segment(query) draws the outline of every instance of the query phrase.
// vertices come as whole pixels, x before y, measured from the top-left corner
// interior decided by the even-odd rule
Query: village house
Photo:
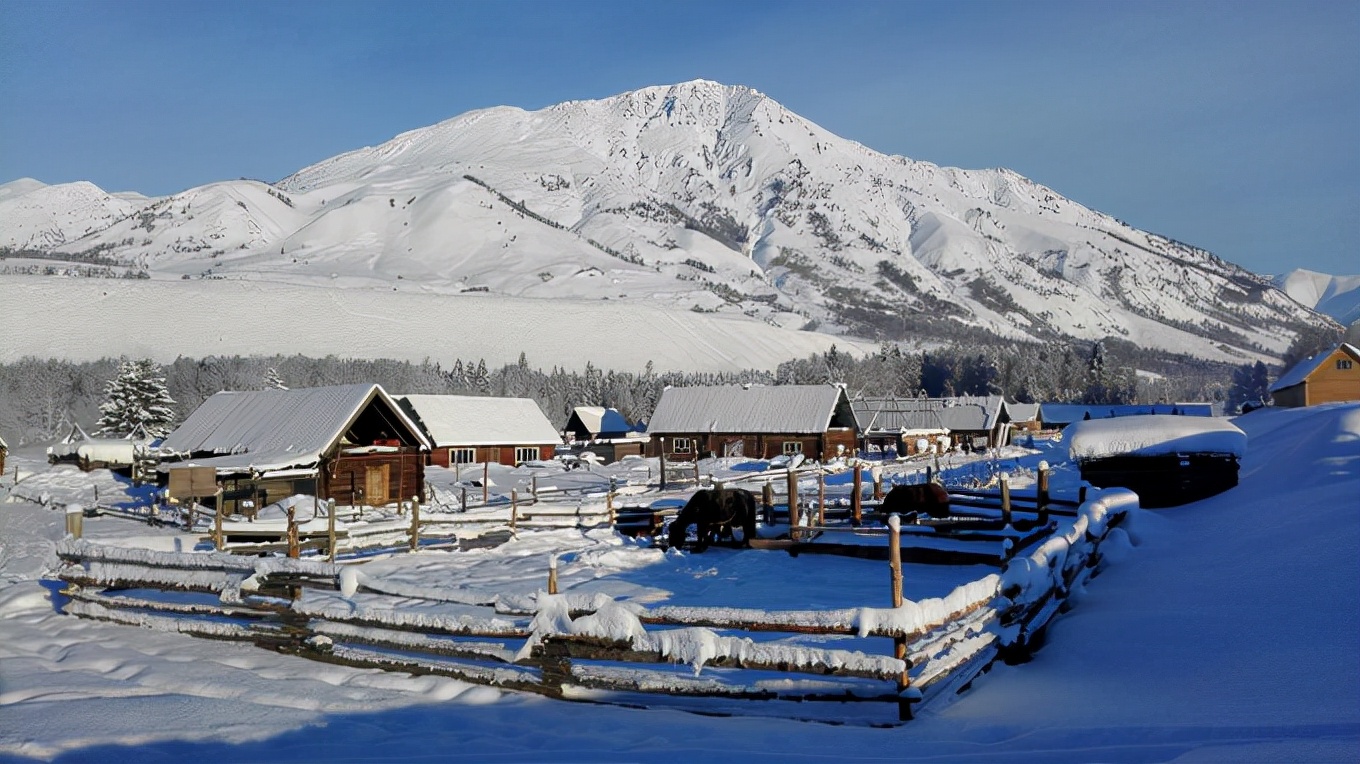
[[[626,456],[635,455],[640,456],[644,453],[647,440],[645,435],[633,431],[626,418],[616,409],[597,406],[576,406],[573,411],[564,429],[564,434],[571,443],[579,444],[580,448],[598,456],[606,463],[612,463]]]
[[[861,438],[861,450],[868,454],[877,453],[888,455],[905,456],[948,450],[952,444],[949,432],[940,421],[939,411],[941,407],[921,398],[901,398],[894,396],[860,396],[851,401]]]
[[[1360,400],[1360,349],[1350,343],[1341,343],[1300,362],[1286,371],[1269,389],[1274,405],[1284,407],[1298,407],[1316,405],[1321,403]]]
[[[213,467],[228,512],[258,507],[295,494],[309,494],[345,505],[380,506],[423,494],[423,469],[431,444],[419,427],[378,384],[358,384],[332,387],[216,393],[208,399],[161,443],[159,470],[166,479],[172,470],[188,467]]]
[[[561,436],[533,399],[445,395],[406,395],[398,398],[404,409],[425,432],[433,447],[429,455],[429,463],[445,467],[461,464],[490,462],[513,466],[529,461],[554,459],[556,447],[562,444]]]
[[[1156,415],[1167,415],[1211,417],[1215,415],[1214,404],[1206,402],[1183,402],[1175,403],[1099,405],[1054,403],[1045,403],[1039,405],[1039,419],[1043,429],[1063,429],[1076,422],[1094,419],[1106,419],[1131,416]]]
[[[858,426],[844,387],[836,385],[730,385],[703,387],[667,387],[657,405],[648,426],[650,454],[674,461],[687,461],[710,455],[765,459],[780,455],[802,454],[807,459],[822,460],[855,455],[858,441]]]

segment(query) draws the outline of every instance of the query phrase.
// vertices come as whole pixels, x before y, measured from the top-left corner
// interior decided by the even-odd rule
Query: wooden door
[[[365,497],[368,504],[374,506],[382,506],[389,502],[388,491],[390,472],[390,464],[365,467]]]

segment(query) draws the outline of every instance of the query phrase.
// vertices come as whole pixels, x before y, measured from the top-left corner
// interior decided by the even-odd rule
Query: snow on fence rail
[[[944,597],[895,606],[773,612],[747,608],[648,606],[618,601],[602,593],[556,592],[553,574],[546,591],[511,596],[456,587],[432,587],[375,580],[355,566],[285,558],[245,558],[222,553],[171,553],[115,548],[70,539],[58,546],[67,614],[207,638],[241,640],[319,661],[448,677],[567,699],[671,705],[705,711],[752,712],[750,700],[777,700],[780,715],[889,724],[910,718],[913,706],[964,687],[996,659],[1024,655],[1070,593],[1096,573],[1102,543],[1123,532],[1116,527],[1138,503],[1133,493],[1118,489],[1096,493],[1029,554],[1012,559],[1001,572],[961,585]],[[158,591],[199,591],[194,602],[182,594],[160,597]],[[824,647],[821,640],[838,636],[847,649]],[[848,717],[846,702],[879,701],[877,706],[858,705]],[[896,709],[871,718],[870,708]]]

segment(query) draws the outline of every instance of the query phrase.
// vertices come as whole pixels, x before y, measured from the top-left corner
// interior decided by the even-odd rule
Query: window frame
[[[1353,369],[1353,361],[1348,358],[1340,358],[1336,360],[1336,370],[1347,371]]]
[[[528,461],[538,461],[541,457],[541,451],[539,447],[535,446],[514,446],[515,462],[516,466]]]
[[[804,443],[800,440],[793,441],[782,441],[782,453],[787,456],[791,456],[797,454],[802,454]]]
[[[464,464],[471,464],[477,462],[477,449],[474,447],[451,447],[448,449],[449,465]],[[459,457],[465,455],[469,457],[466,459],[460,459]]]
[[[694,453],[694,446],[693,439],[688,437],[674,437],[671,443],[671,453],[678,454],[690,454]]]

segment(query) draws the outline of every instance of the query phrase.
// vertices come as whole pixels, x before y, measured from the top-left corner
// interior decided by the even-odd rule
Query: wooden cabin
[[[646,452],[647,440],[645,436],[635,433],[625,417],[616,409],[597,406],[579,406],[574,408],[563,433],[568,440],[575,444],[577,449],[590,452],[600,457],[604,463],[612,463],[626,456],[641,456]]]
[[[400,404],[427,435],[433,447],[429,455],[429,463],[447,468],[457,464],[492,463],[514,466],[527,461],[549,460],[554,458],[556,447],[562,443],[560,435],[533,399],[448,395],[407,395],[398,397]]]
[[[887,457],[906,456],[948,451],[954,444],[949,432],[940,421],[938,399],[913,398],[890,396],[857,396],[851,403],[860,433],[860,449],[867,454],[882,454]]]
[[[1360,400],[1360,349],[1350,343],[1340,343],[1332,348],[1302,361],[1289,369],[1269,388],[1274,405],[1284,407],[1298,407],[1316,405],[1321,403]]]
[[[232,512],[263,506],[294,494],[309,494],[345,505],[381,506],[424,494],[424,467],[431,444],[419,427],[378,384],[362,384],[331,387],[218,393],[209,398],[161,443],[159,471],[166,482],[170,470],[182,467],[213,467],[226,506]]]
[[[740,457],[766,459],[781,455],[801,454],[809,460],[826,460],[855,454],[858,441],[858,425],[844,388],[837,385],[728,385],[699,387],[670,387],[664,391],[648,425],[650,454],[672,461],[689,461],[708,456]]]
[[[1223,492],[1237,485],[1239,468],[1247,443],[1246,434],[1225,419],[1171,415],[1138,415],[1086,420],[1074,423],[1064,433],[1072,460],[1078,464],[1082,479],[1098,487],[1125,487],[1138,494],[1141,506],[1151,508],[1178,506]]]

